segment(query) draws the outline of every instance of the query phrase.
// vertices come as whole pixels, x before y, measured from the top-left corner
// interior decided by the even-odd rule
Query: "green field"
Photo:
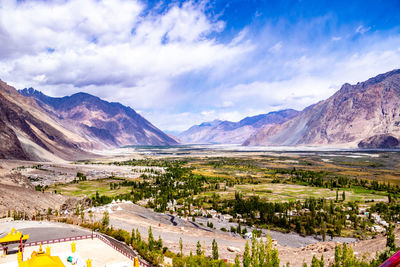
[[[121,186],[120,188],[116,189],[110,189],[110,183],[118,183],[122,180],[110,179],[99,179],[101,180],[96,180],[80,181],[79,183],[57,184],[50,187],[49,190],[52,191],[56,190],[58,194],[59,193],[70,196],[85,197],[83,196],[91,197],[95,195],[97,191],[101,195],[109,196],[113,196],[130,192],[131,187],[125,187]]]
[[[303,200],[311,197],[315,198],[336,199],[336,191],[329,189],[305,186],[289,184],[274,184],[269,184],[247,185],[236,185],[234,189],[241,192],[245,195],[256,195],[261,198],[266,199],[272,201],[288,201]],[[345,197],[346,201],[363,201],[367,200],[382,201],[386,201],[388,196],[377,195],[379,194],[373,194],[364,189],[364,191],[360,190],[346,189],[345,192]],[[339,200],[342,196],[343,189],[339,191]]]

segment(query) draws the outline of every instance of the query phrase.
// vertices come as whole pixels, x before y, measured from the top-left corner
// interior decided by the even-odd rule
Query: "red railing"
[[[388,259],[383,263],[379,266],[382,267],[396,267],[400,265],[400,251],[399,251],[396,253]]]
[[[100,240],[104,243],[108,245],[112,248],[131,260],[134,261],[135,256],[130,255],[132,254],[127,253],[116,246],[103,236],[99,234],[95,234],[91,235],[86,235],[71,237],[55,239],[40,241],[28,243],[25,243],[24,247],[39,246],[37,245],[43,244],[41,245],[50,244],[73,241],[77,240],[90,239],[96,238]],[[151,267],[151,265],[147,263],[142,261],[139,258],[139,263],[141,267]]]
[[[88,239],[96,237],[95,235],[82,235],[84,236],[79,236],[63,238],[47,240],[34,242],[29,243],[25,243],[24,247],[38,246],[41,242],[42,245],[49,244],[64,242],[74,241],[75,240],[79,240]]]
[[[136,256],[132,256],[132,255],[125,252],[113,244],[107,239],[104,236],[100,235],[96,235],[98,239],[99,239],[110,246],[111,247],[122,254],[128,258],[133,261],[135,257]],[[147,263],[142,261],[139,258],[139,262],[140,266],[147,267],[151,267],[151,265]]]

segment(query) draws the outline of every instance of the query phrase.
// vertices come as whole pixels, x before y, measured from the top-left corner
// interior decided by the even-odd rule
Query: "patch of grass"
[[[52,192],[55,190],[59,193],[65,195],[82,197],[84,196],[91,197],[95,195],[97,191],[101,195],[112,196],[127,193],[131,191],[131,187],[124,187],[122,186],[119,188],[111,190],[110,187],[110,183],[118,183],[122,181],[114,179],[100,179],[97,180],[82,181],[78,183],[58,184],[51,186],[48,190]]]
[[[317,198],[336,199],[336,190],[332,190],[324,188],[313,187],[290,184],[274,184],[245,185],[236,185],[233,190],[240,191],[244,196],[257,195],[261,198],[270,200],[271,201],[279,201],[302,200],[312,197]],[[346,201],[360,201],[373,199],[376,201],[382,201],[387,200],[386,194],[374,194],[372,190],[368,190],[359,188],[353,189],[346,189]],[[341,192],[344,190],[339,190],[339,200],[341,197]]]

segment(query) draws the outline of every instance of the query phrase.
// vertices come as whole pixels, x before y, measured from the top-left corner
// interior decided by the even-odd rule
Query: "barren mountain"
[[[201,144],[212,143],[239,144],[244,142],[248,138],[258,129],[267,124],[280,124],[294,117],[298,114],[298,111],[290,109],[267,113],[245,118],[239,122],[235,122],[215,120],[211,122],[207,122],[193,126],[179,135],[178,136],[181,141],[185,143],[203,143]]]
[[[0,82],[0,158],[7,159],[53,160],[71,159],[75,159],[89,156],[89,153],[85,152],[79,148],[79,143],[83,143],[86,141],[77,135],[65,129],[49,116],[33,101],[20,95],[14,88],[1,81]]]
[[[244,145],[322,145],[347,146],[356,147],[363,140],[360,146],[365,148],[370,147],[379,147],[380,143],[384,145],[397,143],[392,139],[398,139],[400,135],[400,70],[395,70],[379,75],[357,85],[344,84],[341,89],[328,99],[306,108],[294,118],[280,125],[266,125],[244,142]],[[388,140],[380,135],[393,137]],[[367,139],[376,136],[375,138]]]
[[[175,145],[177,142],[157,128],[144,118],[129,107],[124,106],[118,103],[110,103],[92,95],[85,93],[78,93],[73,95],[60,98],[49,97],[39,91],[29,88],[29,89],[20,90],[21,94],[28,97],[33,97],[39,105],[56,119],[65,127],[83,137],[91,141],[93,148],[99,148],[116,147],[128,145]]]

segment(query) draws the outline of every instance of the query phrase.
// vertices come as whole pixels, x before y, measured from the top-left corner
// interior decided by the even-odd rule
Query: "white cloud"
[[[268,50],[272,53],[278,53],[282,48],[282,43],[281,41],[277,43]]]
[[[234,106],[234,102],[230,101],[224,101],[220,104],[216,106],[222,108],[227,108],[232,107]]]
[[[248,45],[237,40],[233,43],[224,45],[207,36],[212,33],[219,32],[225,27],[224,21],[213,21],[205,15],[204,5],[187,2],[181,5],[172,5],[163,14],[153,13],[143,16],[144,5],[138,1],[110,0],[76,0],[52,2],[39,2],[31,1],[19,2],[7,0],[0,5],[0,38],[6,46],[0,46],[0,77],[18,87],[33,86],[50,93],[61,95],[82,91],[93,92],[102,97],[108,96],[110,100],[120,101],[138,108],[147,108],[168,105],[174,102],[173,98],[168,96],[172,91],[171,84],[174,79],[186,73],[212,69],[236,60],[248,50]]]
[[[305,76],[299,76],[288,80],[272,82],[267,82],[257,81],[246,84],[240,84],[229,89],[223,97],[227,101],[233,101],[237,102],[241,100],[242,103],[252,102],[253,106],[258,107],[264,104],[266,109],[264,112],[282,106],[283,107],[302,108],[307,105],[314,103],[321,99],[325,98],[333,92],[329,88],[332,82],[327,79],[322,79],[317,77]]]
[[[363,34],[367,32],[372,28],[370,27],[366,27],[362,25],[358,26],[355,32],[361,34]]]

